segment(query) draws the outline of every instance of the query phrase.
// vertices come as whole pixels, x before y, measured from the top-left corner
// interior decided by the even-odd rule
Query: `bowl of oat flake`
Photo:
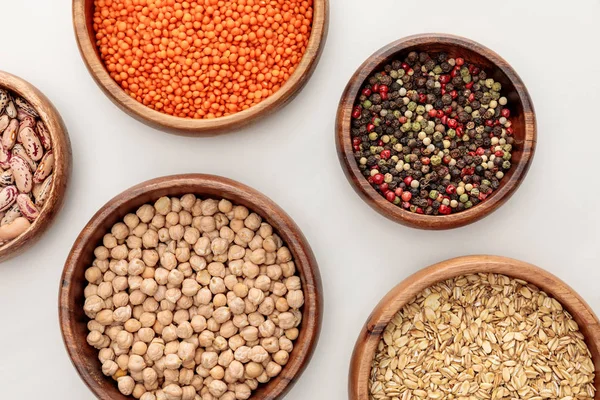
[[[540,268],[524,262],[497,256],[468,256],[445,261],[422,270],[403,281],[384,297],[366,322],[355,346],[350,368],[349,400],[464,399],[600,399],[600,322],[591,309],[577,293],[558,278]]]

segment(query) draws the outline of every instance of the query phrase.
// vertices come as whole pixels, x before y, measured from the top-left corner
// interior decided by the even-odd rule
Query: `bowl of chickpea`
[[[102,400],[136,398],[144,400],[249,399],[276,399],[288,392],[308,364],[317,342],[321,324],[322,304],[320,275],[314,255],[299,228],[285,212],[264,195],[240,183],[218,176],[191,174],[158,178],[132,187],[111,200],[94,215],[75,242],[64,266],[59,297],[59,316],[64,343],[75,368],[95,396]]]

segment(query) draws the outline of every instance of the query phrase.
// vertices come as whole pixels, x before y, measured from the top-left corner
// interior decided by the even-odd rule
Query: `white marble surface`
[[[507,0],[500,2],[462,1],[460,6],[447,1],[332,0],[329,36],[321,62],[304,91],[286,109],[235,134],[205,139],[176,137],[148,128],[117,109],[93,82],[79,56],[72,29],[71,0],[0,0],[0,68],[25,78],[42,90],[59,109],[69,130],[73,148],[74,171],[63,211],[42,240],[25,254],[0,265],[0,391],[5,399],[94,399],[72,367],[62,343],[57,316],[58,285],[64,261],[79,231],[100,206],[123,190],[146,179],[175,173],[202,172],[224,175],[253,186],[281,205],[304,231],[320,264],[325,301],[322,335],[313,360],[287,400],[341,400],[346,398],[348,364],[356,337],[373,307],[392,286],[422,267],[455,256],[478,253],[507,255],[533,263],[553,272],[573,287],[600,313],[600,228],[598,166],[599,127],[597,118],[600,101],[600,57],[598,51],[600,1]],[[539,140],[535,159],[525,183],[510,201],[490,217],[471,226],[449,232],[423,232],[406,228],[384,219],[365,205],[346,182],[335,153],[333,127],[338,100],[350,76],[366,57],[385,44],[404,36],[431,30],[465,35],[495,50],[512,64],[529,88],[537,112]]]

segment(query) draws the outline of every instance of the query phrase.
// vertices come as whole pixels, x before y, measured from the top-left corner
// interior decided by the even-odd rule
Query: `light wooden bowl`
[[[520,78],[508,63],[493,51],[469,39],[445,34],[422,34],[404,38],[388,45],[376,52],[363,63],[355,73],[346,87],[339,104],[336,125],[336,142],[339,159],[348,180],[356,191],[367,204],[384,216],[396,222],[415,228],[434,230],[457,228],[474,222],[490,214],[507,201],[517,189],[525,177],[534,155],[537,137],[535,112],[528,91]],[[370,185],[359,169],[354,156],[351,140],[351,116],[354,104],[364,82],[373,73],[381,69],[388,63],[396,59],[403,58],[411,51],[446,52],[453,57],[460,56],[483,67],[493,78],[502,84],[504,94],[508,99],[514,131],[515,144],[512,154],[512,167],[501,181],[501,186],[484,201],[468,210],[444,216],[428,216],[410,212],[389,202]]]
[[[509,258],[493,256],[467,256],[449,260],[433,265],[414,274],[392,289],[378,304],[365,324],[356,343],[352,357],[349,375],[349,400],[369,400],[369,381],[373,360],[381,335],[396,313],[425,289],[439,282],[459,276],[483,272],[501,274],[526,281],[536,286],[559,301],[571,314],[584,335],[595,365],[596,374],[595,378],[596,400],[600,400],[600,322],[588,304],[571,288],[557,277],[542,269],[530,264]]]
[[[314,0],[312,29],[306,51],[300,63],[294,72],[280,90],[260,103],[246,110],[227,116],[214,119],[186,119],[165,114],[152,109],[131,98],[111,77],[107,71],[101,59],[96,45],[92,19],[94,11],[94,0],[73,0],[73,20],[75,33],[80,52],[90,73],[98,85],[111,100],[121,109],[138,120],[152,127],[177,134],[189,136],[208,136],[227,132],[246,125],[281,108],[293,99],[304,86],[314,71],[325,43],[328,29],[329,11],[328,0]]]
[[[48,228],[62,207],[67,184],[70,179],[72,158],[70,142],[67,130],[61,117],[56,109],[47,97],[31,84],[18,77],[6,72],[0,71],[0,87],[8,89],[26,99],[36,110],[49,131],[51,137],[55,159],[53,186],[49,196],[38,217],[27,231],[20,236],[0,247],[0,261],[4,261],[21,253],[26,250],[36,242]]]
[[[255,391],[251,399],[273,400],[287,393],[304,370],[313,354],[318,338],[321,325],[322,305],[322,289],[318,266],[310,247],[297,225],[279,206],[259,192],[235,181],[212,175],[190,174],[163,177],[144,182],[125,191],[111,200],[95,214],[80,234],[72,248],[64,267],[59,296],[59,317],[64,342],[73,364],[85,383],[100,400],[123,400],[132,398],[119,393],[116,382],[102,374],[97,350],[87,344],[87,318],[83,312],[85,279],[84,272],[93,260],[93,249],[100,244],[103,236],[113,224],[120,220],[128,213],[142,205],[154,201],[165,195],[178,196],[188,193],[206,197],[226,198],[237,204],[243,205],[256,212],[271,224],[288,246],[293,256],[302,282],[305,298],[299,338],[295,342],[288,364],[283,369],[281,374]]]

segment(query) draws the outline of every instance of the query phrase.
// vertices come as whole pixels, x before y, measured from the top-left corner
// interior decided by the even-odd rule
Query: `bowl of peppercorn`
[[[531,98],[523,82],[511,66],[495,52],[469,39],[447,34],[421,34],[401,39],[380,49],[359,67],[346,87],[339,105],[336,124],[336,141],[339,158],[347,178],[359,195],[374,209],[391,220],[416,228],[437,230],[461,227],[487,216],[507,201],[521,184],[527,173],[534,155],[537,134],[535,113]]]

